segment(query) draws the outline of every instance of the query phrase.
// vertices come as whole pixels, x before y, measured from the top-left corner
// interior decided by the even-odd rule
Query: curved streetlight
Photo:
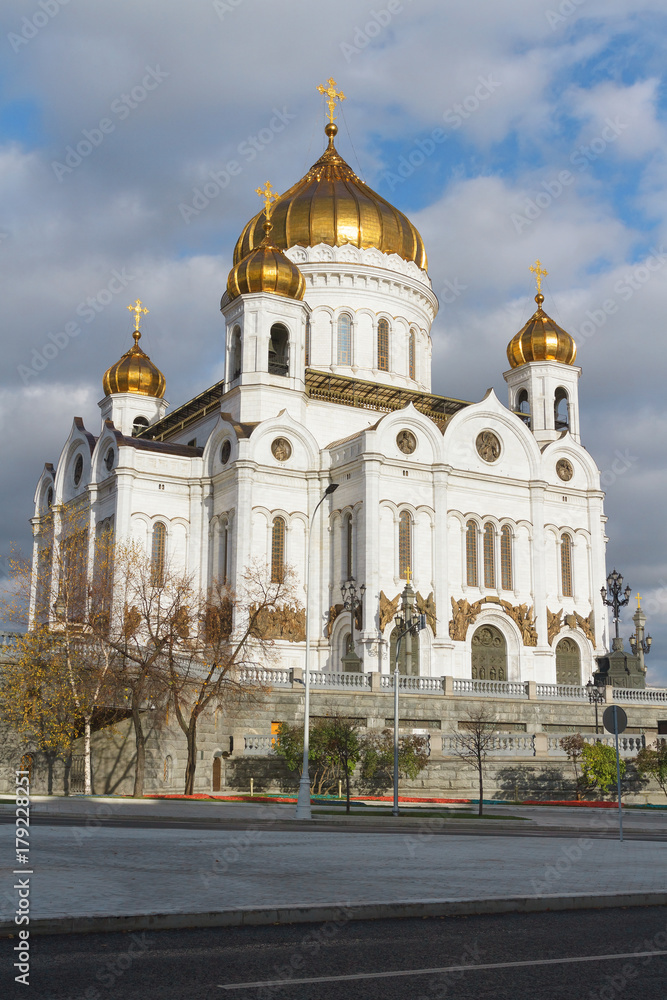
[[[306,558],[306,625],[304,686],[305,690],[304,705],[304,726],[302,775],[300,780],[296,811],[296,819],[312,819],[310,799],[309,764],[309,712],[310,690],[310,612],[311,574],[311,536],[316,514],[323,501],[337,489],[339,484],[331,483],[327,488],[317,504],[309,521]]]
[[[614,569],[607,578],[606,585],[601,588],[601,593],[603,604],[613,609],[613,621],[615,625],[615,638],[617,644],[619,637],[620,609],[628,604],[631,592],[631,588],[627,585],[622,598],[621,594],[623,582],[623,576]]]

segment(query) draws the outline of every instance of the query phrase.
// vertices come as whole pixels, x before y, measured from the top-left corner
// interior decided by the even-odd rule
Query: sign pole
[[[623,843],[623,831],[622,810],[621,787],[620,765],[619,744],[618,717],[617,707],[614,703],[613,708],[614,727],[617,771],[617,791],[619,814],[619,840]]]

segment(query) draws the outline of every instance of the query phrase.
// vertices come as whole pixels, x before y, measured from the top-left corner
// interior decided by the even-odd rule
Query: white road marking
[[[485,964],[471,964],[443,967],[356,974],[296,979],[287,979],[231,984],[218,984],[218,989],[235,990],[275,986],[297,986],[305,984],[399,977],[443,974],[454,972],[465,972],[547,965],[600,961],[614,961],[667,955],[667,950],[561,958]]]

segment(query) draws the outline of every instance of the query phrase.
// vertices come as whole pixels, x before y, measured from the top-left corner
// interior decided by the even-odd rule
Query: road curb
[[[65,917],[55,918],[31,918],[29,928],[31,935],[46,935],[80,933],[115,933],[128,931],[250,926],[337,921],[435,917],[486,914],[544,912],[550,911],[667,905],[667,892],[549,895],[534,897],[494,897],[487,899],[448,899],[419,902],[386,902],[311,904],[274,907],[247,907],[207,912]],[[14,923],[3,920],[0,924],[0,938],[14,935],[19,931]]]

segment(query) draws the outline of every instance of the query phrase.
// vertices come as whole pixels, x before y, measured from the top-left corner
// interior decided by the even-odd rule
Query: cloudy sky
[[[0,280],[4,286],[0,410],[2,450],[0,553],[15,541],[27,550],[33,490],[44,461],[56,462],[75,413],[96,432],[102,373],[129,347],[132,324],[126,305],[139,296],[149,307],[142,344],[167,375],[167,398],[175,406],[222,377],[222,323],[218,308],[237,235],[259,205],[254,189],[268,178],[282,191],[300,177],[323,150],[324,104],[315,87],[332,74],[345,94],[338,148],[364,180],[408,214],[425,237],[433,286],[442,304],[434,329],[434,392],[477,401],[490,385],[505,400],[506,343],[534,310],[531,265],[538,256],[548,270],[545,308],[578,340],[582,439],[597,461],[607,493],[609,560],[644,597],[655,641],[649,681],[667,684],[666,407],[667,200],[665,51],[667,0],[379,0],[374,5],[356,0],[105,0],[5,0],[0,10]]]

